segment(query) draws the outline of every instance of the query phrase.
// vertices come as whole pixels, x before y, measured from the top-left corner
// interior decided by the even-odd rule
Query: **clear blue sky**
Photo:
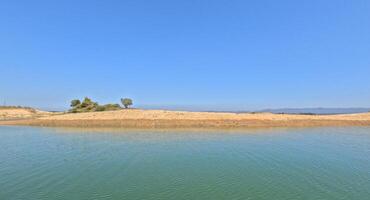
[[[301,0],[257,0],[253,1],[241,0],[155,0],[125,0],[87,1],[69,0],[57,1],[2,0],[0,4],[0,101],[15,105],[25,105],[51,109],[65,109],[72,98],[88,96],[101,103],[118,102],[121,97],[132,97],[138,107],[171,107],[222,110],[242,110],[266,108],[295,107],[370,107],[370,0]]]

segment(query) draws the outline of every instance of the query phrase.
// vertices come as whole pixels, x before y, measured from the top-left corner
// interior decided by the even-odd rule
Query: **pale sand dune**
[[[206,112],[193,112],[177,111],[155,110],[148,110],[126,109],[128,110],[112,111],[101,112],[81,113],[73,113],[61,115],[49,116],[41,118],[39,119],[52,120],[100,120],[123,119],[154,119],[177,120],[241,120],[245,119],[282,120],[313,119],[341,120],[370,120],[370,113],[356,114],[330,115],[303,115],[283,114],[261,113],[254,114],[246,113],[239,114],[237,113],[228,113]]]
[[[46,116],[50,116],[52,114],[49,112],[47,112],[34,109],[26,108],[4,108],[0,107],[0,120],[9,120],[18,119],[33,118]]]
[[[195,112],[156,110],[148,110],[129,109],[125,110],[84,113],[75,113],[51,115],[49,112],[42,116],[32,119],[0,122],[0,124],[17,125],[52,126],[77,127],[112,127],[135,128],[236,128],[259,127],[292,127],[315,126],[370,126],[370,113],[334,115],[302,115],[282,114],[260,113],[253,114],[247,113],[240,114],[234,113]]]

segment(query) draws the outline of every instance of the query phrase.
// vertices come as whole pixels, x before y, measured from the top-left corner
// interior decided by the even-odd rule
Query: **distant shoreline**
[[[2,110],[0,113],[0,125],[38,126],[47,127],[65,127],[92,128],[96,127],[127,128],[217,128],[225,128],[229,129],[236,128],[280,127],[308,127],[331,126],[370,126],[370,113],[330,115],[313,115],[291,114],[253,113],[228,113],[206,112],[189,112],[179,111],[157,110],[126,109],[115,111],[76,113],[55,113],[39,111],[33,111],[27,114],[27,110],[16,109],[6,111]],[[4,113],[14,117],[7,119]],[[2,114],[4,116],[1,121]]]

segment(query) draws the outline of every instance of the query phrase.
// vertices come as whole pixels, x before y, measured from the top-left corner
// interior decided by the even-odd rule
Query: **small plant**
[[[133,105],[133,103],[132,99],[128,98],[122,98],[121,101],[122,105],[127,109],[128,108],[132,105]]]

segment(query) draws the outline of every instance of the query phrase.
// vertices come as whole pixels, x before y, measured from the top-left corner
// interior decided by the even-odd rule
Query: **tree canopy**
[[[132,105],[133,105],[133,103],[132,99],[128,98],[122,98],[121,101],[122,105],[127,109],[128,108]]]
[[[73,100],[71,102],[71,107],[73,107],[77,106],[81,104],[81,101],[77,99]]]

